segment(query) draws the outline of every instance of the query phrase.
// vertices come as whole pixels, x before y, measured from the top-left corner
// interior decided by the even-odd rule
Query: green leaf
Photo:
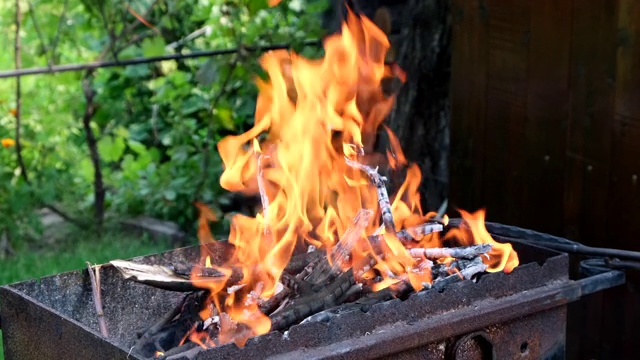
[[[123,126],[119,126],[114,130],[114,134],[118,136],[118,137],[127,138],[129,137],[129,132],[127,128]]]
[[[168,189],[164,190],[163,194],[166,200],[170,201],[174,201],[176,199],[177,195],[175,191],[171,189]]]
[[[213,58],[209,58],[205,63],[201,65],[196,74],[195,78],[201,86],[209,86],[219,78],[218,73],[219,73],[218,68],[218,63]]]
[[[148,64],[141,64],[139,65],[132,65],[125,68],[124,74],[128,77],[136,79],[139,78],[143,78],[148,77],[151,73],[151,71]]]
[[[77,171],[79,175],[83,177],[87,182],[93,182],[94,180],[94,169],[91,160],[88,158],[83,158],[78,165]]]
[[[162,37],[156,37],[152,38],[148,38],[143,41],[141,46],[144,57],[149,57],[160,56],[165,54],[165,49],[166,43]]]
[[[125,149],[125,143],[123,137],[118,137],[114,138],[110,136],[105,136],[99,140],[97,145],[100,156],[104,161],[109,162],[113,162],[119,160],[123,154]]]
[[[209,105],[207,100],[201,96],[197,95],[192,95],[182,104],[181,108],[181,112],[183,115],[187,115],[191,114],[200,110],[208,109]]]
[[[130,149],[139,155],[146,154],[147,150],[145,145],[137,141],[133,140],[128,140],[128,145]]]
[[[269,8],[268,7],[268,1],[266,0],[248,0],[247,3],[247,9],[248,9],[251,16],[254,16],[258,11]]]
[[[235,130],[235,126],[233,118],[233,114],[231,109],[227,107],[219,107],[213,111],[220,122],[220,123],[225,129],[230,130]]]

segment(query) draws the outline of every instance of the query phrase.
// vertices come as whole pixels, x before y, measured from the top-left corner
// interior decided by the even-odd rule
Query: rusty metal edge
[[[81,332],[87,333],[100,343],[107,343],[114,353],[118,353],[121,355],[126,355],[126,359],[139,359],[138,357],[127,353],[120,347],[107,338],[102,337],[98,332],[72,319],[45,305],[31,297],[9,286],[0,286],[0,303],[3,305],[0,309],[0,315],[12,310],[6,306],[6,303],[10,303],[15,299],[21,299],[22,303],[34,307],[34,311],[43,316],[56,316],[64,325]],[[5,352],[9,344],[5,344]],[[3,334],[3,338],[8,335]],[[33,316],[37,314],[29,314]]]
[[[494,324],[501,323],[564,305],[577,300],[586,295],[625,283],[625,274],[621,271],[614,270],[576,281],[569,280],[498,299],[488,299],[468,307],[410,323],[399,323],[368,335],[311,349],[303,349],[273,356],[267,359],[311,360],[316,359],[356,359],[369,358],[373,353],[377,357],[389,355],[408,349],[414,348],[462,334],[480,330]]]

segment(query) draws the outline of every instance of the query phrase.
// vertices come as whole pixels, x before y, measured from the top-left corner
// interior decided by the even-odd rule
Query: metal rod
[[[29,75],[58,73],[74,71],[79,71],[103,68],[134,65],[151,63],[169,60],[174,60],[225,55],[237,53],[242,51],[253,52],[259,52],[273,50],[286,49],[290,48],[292,44],[273,44],[275,45],[255,46],[242,46],[235,48],[201,51],[197,51],[185,54],[180,53],[149,57],[136,58],[127,60],[96,61],[91,63],[58,65],[49,67],[29,68],[5,71],[0,71],[0,79],[5,78],[17,77]],[[321,40],[308,40],[301,43],[305,46],[320,46]]]

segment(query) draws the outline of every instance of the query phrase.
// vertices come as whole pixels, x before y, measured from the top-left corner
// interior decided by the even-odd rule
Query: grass
[[[0,285],[9,284],[21,281],[78,269],[84,268],[86,260],[97,264],[105,263],[116,258],[128,258],[160,252],[169,249],[172,245],[167,241],[153,241],[145,237],[135,236],[114,232],[110,232],[101,239],[96,239],[81,233],[71,235],[64,243],[54,245],[30,251],[22,249],[13,257],[6,259],[0,260]],[[4,360],[4,354],[1,335],[0,338],[0,360]]]

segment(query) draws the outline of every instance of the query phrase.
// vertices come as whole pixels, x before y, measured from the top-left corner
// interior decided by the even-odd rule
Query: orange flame
[[[313,60],[283,50],[268,52],[261,57],[260,64],[268,73],[269,81],[257,80],[259,91],[253,128],[243,134],[223,138],[217,146],[225,168],[220,180],[221,186],[230,191],[260,194],[264,211],[254,217],[235,215],[232,219],[229,241],[235,249],[232,257],[224,264],[214,264],[208,256],[203,264],[225,275],[208,281],[193,274],[191,278],[210,291],[209,308],[201,313],[202,318],[212,317],[214,310],[220,316],[219,333],[216,344],[233,342],[242,347],[249,337],[266,333],[271,327],[270,319],[259,311],[258,301],[274,296],[281,275],[297,245],[308,243],[323,249],[329,253],[347,243],[350,254],[342,257],[337,265],[353,269],[358,281],[369,282],[375,291],[408,280],[416,291],[432,281],[430,268],[423,268],[419,259],[414,259],[393,230],[416,226],[434,217],[435,213],[422,214],[418,189],[422,176],[417,165],[408,165],[406,180],[389,200],[382,187],[373,185],[370,177],[378,175],[373,167],[367,165],[367,153],[372,149],[377,130],[392,108],[395,98],[384,94],[382,88],[383,78],[394,77],[404,83],[406,74],[396,65],[385,64],[385,56],[390,46],[386,35],[372,22],[349,11],[341,32],[324,40],[325,58]],[[209,253],[210,246],[215,243],[207,224],[216,216],[205,206],[198,203],[200,214],[198,235],[202,244],[202,259]],[[501,259],[507,254],[507,260],[492,263],[491,271],[518,265],[513,249],[493,244],[492,258]],[[408,164],[397,139],[388,128],[391,147],[387,157],[392,168]],[[438,234],[428,234],[417,240],[416,246],[432,247],[443,245]],[[227,281],[237,273],[242,274],[234,292],[226,288]],[[190,339],[203,347],[213,343],[195,332]],[[474,239],[485,242],[484,233],[471,221]],[[391,209],[392,219],[386,214],[384,226],[380,221],[383,206]],[[367,236],[375,233],[379,243],[374,247]],[[384,280],[373,284],[374,269]]]
[[[485,210],[481,209],[473,213],[469,213],[463,210],[458,210],[468,226],[471,233],[470,237],[467,231],[466,233],[464,228],[459,229],[453,228],[447,235],[448,238],[454,238],[463,245],[487,243],[492,244],[492,250],[487,254],[488,258],[483,257],[483,261],[488,265],[487,272],[494,272],[503,271],[509,274],[519,263],[519,259],[517,254],[513,249],[512,245],[508,243],[501,243],[494,241],[485,226]]]

